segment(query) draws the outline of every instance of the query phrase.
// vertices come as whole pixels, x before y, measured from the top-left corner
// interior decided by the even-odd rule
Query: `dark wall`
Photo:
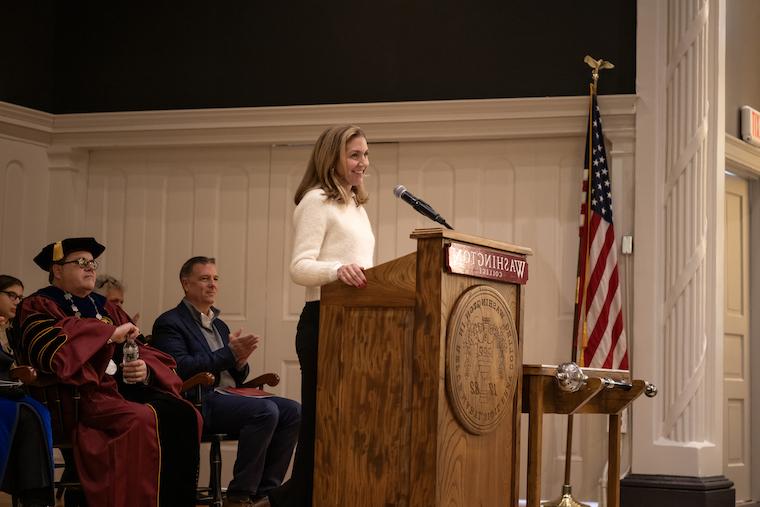
[[[582,58],[588,53],[614,62],[617,68],[604,73],[599,89],[602,94],[635,93],[636,3],[629,0],[542,1],[537,2],[425,0],[337,1],[156,1],[150,2],[56,2],[53,77],[49,110],[56,113],[102,111],[313,104],[570,95],[586,95],[590,72]],[[23,82],[28,78],[22,71],[13,80]]]
[[[55,25],[53,0],[30,0],[28,1],[12,1],[0,3],[0,18],[1,22],[0,37],[0,100],[44,111],[53,111],[52,87],[53,79],[54,29]]]
[[[760,32],[757,28],[760,23],[760,3],[756,0],[732,0],[726,3],[726,66],[725,81],[726,133],[740,138],[740,107],[748,105],[760,111],[760,68],[757,64],[758,56],[756,50],[760,45]]]

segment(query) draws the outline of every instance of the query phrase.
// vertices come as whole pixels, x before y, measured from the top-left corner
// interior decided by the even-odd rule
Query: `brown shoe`
[[[268,497],[264,497],[262,498],[257,500],[253,503],[253,507],[271,507]]]
[[[223,507],[253,507],[255,506],[254,502],[249,499],[234,499],[226,498],[223,503]]]

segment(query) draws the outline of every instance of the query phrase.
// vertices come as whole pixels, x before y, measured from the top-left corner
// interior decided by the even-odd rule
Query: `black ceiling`
[[[3,65],[0,74],[0,100],[55,113],[455,99],[585,95],[590,73],[582,58],[587,54],[615,62],[616,68],[602,75],[600,94],[635,93],[636,2],[628,1],[591,0],[576,2],[554,0],[538,2],[425,0],[315,1],[202,0],[165,1],[30,1],[4,2],[0,8],[4,29],[0,36]]]

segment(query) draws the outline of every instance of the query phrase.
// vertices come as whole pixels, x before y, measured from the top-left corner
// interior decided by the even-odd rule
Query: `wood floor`
[[[4,493],[0,492],[0,507],[11,507],[12,505],[10,496]],[[56,503],[56,507],[63,507],[63,501],[61,500],[60,502]]]

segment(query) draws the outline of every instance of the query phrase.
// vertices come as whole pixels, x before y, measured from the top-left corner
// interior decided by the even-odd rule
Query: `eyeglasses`
[[[2,290],[4,291],[0,291],[1,292],[7,295],[10,300],[15,303],[21,302],[23,298],[23,296],[12,291],[8,291]]]
[[[97,270],[99,264],[97,260],[91,259],[80,258],[74,260],[63,262],[57,263],[61,265],[70,264],[77,264],[81,269],[86,270],[88,269]]]

